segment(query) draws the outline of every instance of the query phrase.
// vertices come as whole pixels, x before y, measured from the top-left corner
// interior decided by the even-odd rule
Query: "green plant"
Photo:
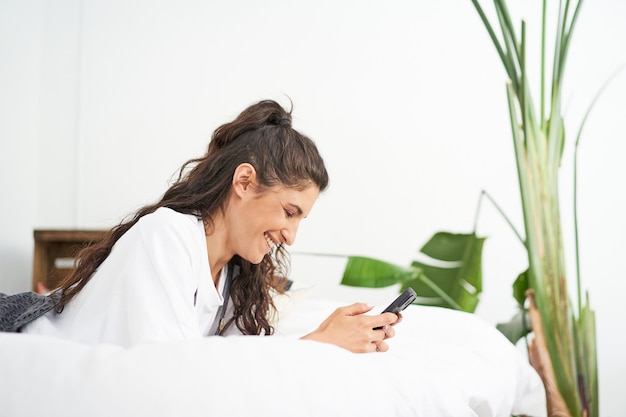
[[[513,284],[513,294],[521,310],[509,323],[497,325],[514,343],[531,331],[536,334],[528,353],[545,384],[548,398],[548,415],[599,416],[599,410],[595,315],[590,307],[588,293],[583,299],[579,266],[576,167],[578,147],[584,125],[595,102],[610,80],[605,83],[592,102],[579,127],[574,147],[574,216],[577,301],[573,304],[568,295],[559,194],[559,173],[566,140],[565,124],[562,115],[561,101],[564,72],[573,32],[582,6],[582,0],[553,2],[550,10],[546,0],[541,3],[538,112],[532,97],[527,64],[528,45],[525,20],[521,22],[520,33],[516,32],[505,0],[494,0],[494,10],[499,30],[499,35],[478,1],[471,0],[490,36],[509,79],[506,89],[524,223],[524,236],[518,232],[490,196],[482,192],[477,216],[483,196],[489,198],[511,226],[527,253],[528,269],[520,274]],[[440,243],[434,259],[445,260],[453,259],[460,262],[452,280],[445,280],[449,275],[416,261],[408,268],[394,266],[371,258],[349,257],[342,283],[349,285],[380,286],[401,282],[403,289],[411,285],[418,293],[429,290],[438,302],[432,304],[472,311],[476,306],[462,306],[455,300],[460,292],[454,292],[468,282],[480,283],[480,255],[472,254],[474,268],[463,268],[468,261],[454,246]],[[548,30],[555,41],[549,73],[546,55]],[[466,235],[479,240],[472,246],[480,252],[484,238],[476,238],[476,223],[473,233]],[[474,293],[476,304],[481,284]],[[549,16],[556,16],[549,29]],[[442,296],[442,291],[455,297]],[[431,300],[420,300],[423,305]],[[468,278],[468,272],[476,275]],[[533,319],[531,328],[528,318]]]
[[[477,0],[471,0],[490,36],[509,78],[507,96],[525,228],[524,244],[528,257],[528,270],[521,274],[515,285],[517,294],[523,293],[519,287],[532,289],[544,332],[546,344],[557,387],[571,415],[598,416],[598,392],[595,341],[595,318],[587,300],[583,306],[580,287],[580,276],[577,274],[578,310],[572,309],[568,294],[559,199],[559,171],[566,138],[561,106],[562,82],[572,36],[583,1],[559,1],[556,10],[547,8],[547,0],[543,0],[541,15],[539,112],[535,108],[528,77],[527,58],[526,22],[522,20],[520,33],[515,32],[505,0],[494,1],[500,37],[496,35],[494,28]],[[553,27],[554,44],[550,89],[546,91],[546,37],[548,33],[548,16],[551,11],[556,17]]]

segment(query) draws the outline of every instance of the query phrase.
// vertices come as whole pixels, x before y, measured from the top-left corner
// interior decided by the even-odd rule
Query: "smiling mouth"
[[[277,244],[268,233],[265,233],[264,236],[269,249],[271,251]]]

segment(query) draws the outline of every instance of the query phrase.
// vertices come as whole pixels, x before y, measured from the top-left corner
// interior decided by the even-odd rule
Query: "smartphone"
[[[416,293],[413,288],[409,287],[392,302],[382,313],[391,312],[397,314],[399,313],[411,304],[416,298]]]
[[[417,297],[416,293],[413,289],[409,287],[392,302],[382,313],[392,312],[393,313],[398,314],[412,303]],[[377,327],[373,329],[378,331],[382,327]]]

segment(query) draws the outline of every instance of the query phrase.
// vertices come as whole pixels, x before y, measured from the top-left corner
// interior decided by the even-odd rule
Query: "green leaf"
[[[521,310],[514,316],[513,316],[509,322],[502,323],[498,323],[496,327],[499,331],[505,335],[509,341],[514,344],[523,337],[530,333],[532,330],[529,317],[527,311]]]
[[[472,233],[470,234],[456,234],[448,232],[436,232],[431,238],[421,249],[420,252],[434,259],[452,262],[463,260],[467,249],[476,239],[476,235]]]
[[[405,281],[415,278],[419,271],[411,267],[400,267],[387,262],[367,257],[353,256],[349,256],[347,265],[345,267],[341,283],[343,285],[349,286],[378,288],[390,286]]]
[[[400,290],[403,291],[410,287],[418,293],[418,297],[415,302],[416,304],[448,308],[470,312],[474,312],[479,300],[478,296],[465,291],[460,291],[454,298],[445,292],[444,290],[423,274],[420,274],[417,279],[408,282],[403,285]]]
[[[526,291],[529,289],[528,270],[527,270],[519,274],[513,285],[513,295],[515,299],[518,303],[520,307],[523,307],[526,299]]]
[[[466,234],[455,234],[447,232],[438,232],[422,247],[421,253],[430,257],[433,262],[428,263],[415,260],[412,265],[421,270],[427,279],[433,283],[453,300],[462,311],[475,312],[479,299],[479,295],[482,291],[482,250],[485,238],[477,237],[474,233]],[[427,297],[441,298],[439,294],[423,279],[410,284],[420,296]],[[456,308],[449,303],[440,303],[434,305]]]
[[[576,323],[574,333],[577,353],[576,357],[578,373],[580,384],[578,388],[584,390],[581,394],[581,399],[587,403],[582,405],[591,410],[591,415],[598,416],[599,405],[598,402],[598,382],[597,359],[596,334],[595,323],[595,312],[589,306],[589,301],[587,296],[586,304],[582,307],[580,316]]]
[[[482,289],[482,249],[485,238],[480,238],[473,234],[456,234],[445,232],[438,232],[423,246],[420,252],[430,258],[430,262],[415,261],[408,267],[402,267],[383,261],[366,257],[350,256],[341,281],[342,285],[379,288],[401,283],[401,292],[411,286],[418,294],[417,304],[446,307],[471,312],[475,312]]]

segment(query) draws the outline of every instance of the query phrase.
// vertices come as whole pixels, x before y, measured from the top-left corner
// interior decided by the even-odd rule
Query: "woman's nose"
[[[295,242],[296,237],[299,224],[299,221],[293,221],[295,222],[290,222],[290,224],[282,230],[282,236],[285,243],[290,246]]]

